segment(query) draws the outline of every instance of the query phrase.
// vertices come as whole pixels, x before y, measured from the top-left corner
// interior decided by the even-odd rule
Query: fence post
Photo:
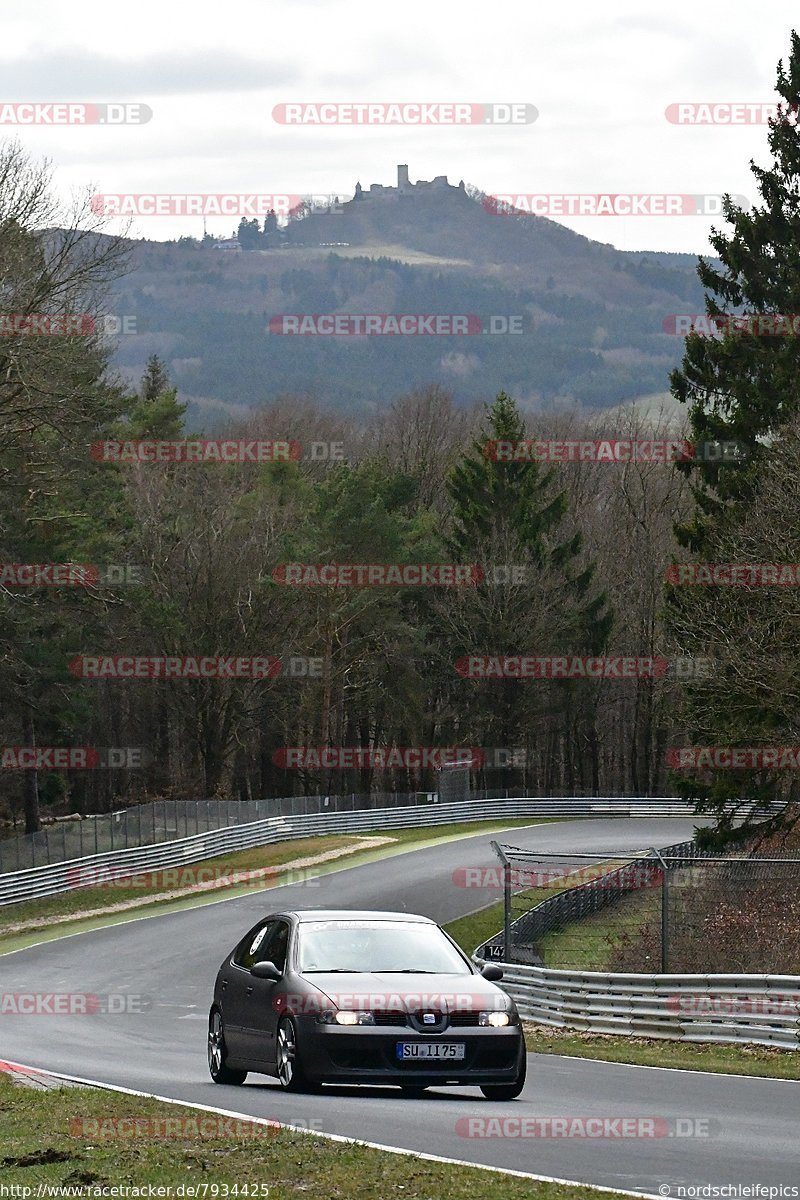
[[[660,968],[661,974],[667,974],[669,963],[669,921],[668,898],[668,872],[667,863],[657,849],[652,848],[651,852],[660,862],[662,871],[661,890],[661,963]]]
[[[503,958],[505,962],[510,962],[511,942],[511,886],[510,863],[504,852],[497,842],[492,840],[489,846],[500,859],[503,866],[504,908],[503,939]]]
[[[511,953],[511,883],[510,864],[507,860],[504,864],[504,961],[510,961]]]

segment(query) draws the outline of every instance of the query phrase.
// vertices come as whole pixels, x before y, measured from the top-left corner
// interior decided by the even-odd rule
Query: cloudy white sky
[[[104,193],[332,193],[350,196],[355,181],[394,183],[395,163],[408,162],[412,180],[444,173],[456,183],[461,177],[490,193],[733,193],[756,200],[748,159],[768,162],[765,125],[688,127],[669,123],[664,109],[676,101],[771,101],[778,58],[787,57],[791,25],[800,25],[797,5],[784,0],[754,6],[750,0],[730,0],[722,6],[679,0],[665,6],[610,0],[601,5],[584,0],[548,5],[521,0],[490,4],[467,0],[406,0],[398,5],[366,0],[242,0],[230,6],[198,0],[189,5],[147,0],[124,6],[85,0],[77,7],[53,0],[13,6],[6,0],[0,9],[0,101],[144,102],[155,114],[147,124],[112,127],[0,127],[0,137],[17,134],[32,153],[51,158],[59,191],[85,188]],[[272,119],[274,105],[292,101],[528,102],[540,111],[536,123],[516,126],[292,127]],[[685,216],[563,219],[582,233],[625,249],[705,251],[710,219]],[[136,220],[134,232],[155,239],[202,233],[202,220],[155,217]],[[228,233],[237,221],[209,220],[210,232]]]

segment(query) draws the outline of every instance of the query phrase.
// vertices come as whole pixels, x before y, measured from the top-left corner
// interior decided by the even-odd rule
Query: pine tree
[[[767,333],[759,319],[770,314],[790,318],[800,312],[800,146],[797,123],[800,94],[800,38],[793,30],[788,64],[777,64],[778,116],[769,123],[768,145],[774,161],[767,170],[750,163],[761,201],[748,211],[724,197],[723,212],[731,232],[714,231],[711,241],[721,261],[721,269],[701,257],[697,272],[706,290],[706,311],[720,336],[707,337],[695,332],[687,336],[682,366],[671,374],[671,391],[680,402],[690,404],[690,429],[693,442],[732,441],[740,448],[734,462],[691,461],[678,466],[691,480],[696,507],[691,519],[675,527],[680,543],[708,561],[760,561],[776,560],[775,545],[747,546],[748,558],[741,559],[742,541],[751,514],[759,515],[773,457],[784,449],[787,433],[800,409],[800,343],[792,322],[785,334]],[[667,623],[679,653],[715,656],[715,678],[685,686],[681,716],[690,741],[726,745],[768,744],[787,735],[787,704],[759,696],[749,681],[762,667],[763,646],[773,644],[778,624],[762,589],[720,595],[685,587],[667,589]],[[773,799],[793,796],[783,773],[723,770],[676,778],[677,791],[698,801],[699,811],[713,811],[718,821],[712,837],[731,836],[732,822],[726,811],[733,800],[761,809]],[[751,317],[741,330],[722,319],[739,314]],[[730,637],[749,627],[749,634],[736,637],[735,655],[725,657]]]
[[[741,448],[729,462],[695,460],[679,466],[690,477],[698,509],[691,520],[676,529],[683,545],[701,551],[712,523],[751,498],[765,450],[763,443],[797,410],[800,400],[800,337],[759,334],[757,323],[740,333],[719,322],[720,337],[691,332],[687,338],[681,367],[671,373],[671,392],[681,403],[690,404],[690,430],[694,443],[720,440],[737,443]],[[710,319],[742,312],[751,315],[800,313],[800,143],[796,121],[800,96],[800,38],[793,30],[788,65],[779,62],[777,76],[779,115],[769,123],[768,145],[775,161],[769,170],[750,164],[762,202],[746,211],[725,195],[722,210],[732,232],[713,231],[711,242],[721,261],[721,269],[702,257],[697,272],[706,292],[706,311]]]
[[[448,548],[458,562],[482,565],[487,581],[442,601],[453,661],[463,655],[596,655],[604,648],[613,622],[605,594],[594,587],[594,564],[586,562],[579,532],[565,532],[569,517],[566,491],[558,487],[556,468],[543,470],[537,461],[507,461],[488,450],[493,443],[525,441],[525,424],[513,400],[501,392],[488,410],[479,436],[446,479],[452,514]],[[591,699],[584,685],[564,680],[542,687],[521,685],[515,678],[492,682],[490,692],[461,694],[459,707],[470,727],[470,735],[486,746],[531,748],[569,781],[576,771],[589,786],[595,788],[599,763],[576,761],[576,738],[567,738],[560,761],[556,744],[559,734],[580,724],[590,747],[595,745]],[[521,567],[525,578],[516,583],[510,573]],[[508,787],[520,782],[508,777]]]
[[[163,392],[167,391],[171,385],[165,365],[157,355],[152,355],[148,360],[140,385],[140,395],[144,401],[153,401]]]
[[[495,442],[519,443],[526,439],[525,423],[513,399],[502,391],[487,412],[481,436],[474,442],[471,450],[453,469],[446,484],[451,504],[453,528],[448,540],[451,552],[468,562],[478,547],[491,543],[516,549],[539,567],[565,570],[573,596],[581,602],[582,643],[593,651],[604,644],[611,622],[604,594],[590,595],[594,566],[579,566],[582,547],[580,533],[574,533],[561,542],[556,541],[560,525],[567,514],[567,490],[557,490],[555,467],[543,472],[536,461],[505,461],[487,452],[487,447]]]

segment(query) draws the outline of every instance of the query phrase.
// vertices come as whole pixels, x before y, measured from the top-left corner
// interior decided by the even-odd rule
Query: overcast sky
[[[791,24],[800,25],[796,3],[731,0],[723,6],[678,0],[664,7],[610,0],[602,5],[582,0],[550,5],[512,0],[492,4],[466,0],[406,0],[400,5],[371,0],[243,0],[229,6],[198,0],[188,5],[142,0],[131,6],[84,0],[78,7],[53,0],[12,7],[7,0],[0,10],[0,102],[44,101],[139,102],[154,110],[151,121],[135,126],[0,127],[0,137],[16,134],[34,154],[51,157],[61,192],[88,187],[100,193],[330,193],[350,197],[355,181],[394,183],[397,162],[408,162],[412,180],[444,173],[493,193],[531,194],[670,193],[713,195],[726,191],[756,200],[748,159],[768,163],[765,125],[692,126],[669,123],[664,110],[674,102],[773,101],[777,60],[788,53]],[[271,114],[278,103],[322,101],[509,102],[534,104],[540,115],[534,123],[517,125],[296,127],[278,124]],[[558,218],[580,232],[624,249],[705,251],[711,220],[700,216]],[[158,239],[203,232],[200,218],[137,218],[134,233]],[[211,233],[229,233],[239,221],[221,218],[207,222]]]

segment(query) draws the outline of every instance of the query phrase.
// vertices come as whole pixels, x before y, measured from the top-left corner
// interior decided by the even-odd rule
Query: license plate
[[[464,1060],[465,1056],[465,1043],[404,1043],[396,1043],[396,1050],[397,1058],[401,1060],[417,1059]]]

